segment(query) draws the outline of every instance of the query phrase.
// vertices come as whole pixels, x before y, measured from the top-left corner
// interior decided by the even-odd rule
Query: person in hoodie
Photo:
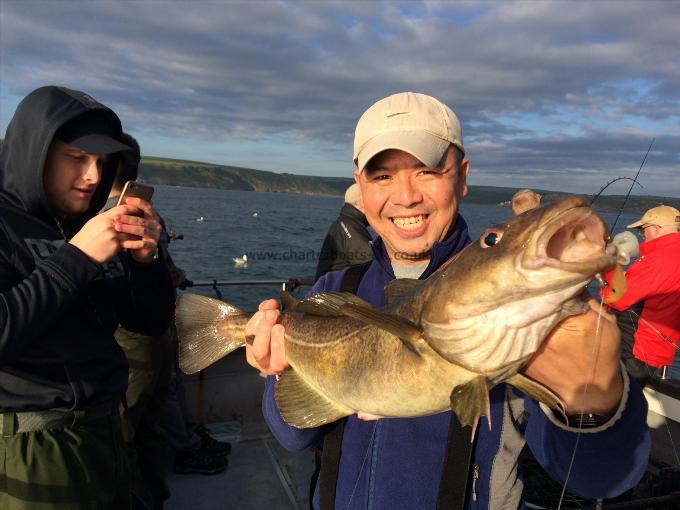
[[[129,508],[130,488],[119,409],[127,385],[128,364],[112,333],[119,323],[133,331],[151,335],[160,335],[171,322],[174,295],[166,266],[156,257],[160,226],[151,203],[131,198],[123,204],[98,215],[108,196],[120,155],[131,148],[120,142],[121,123],[114,112],[85,93],[56,86],[43,86],[22,99],[7,129],[0,153],[0,415],[0,508]],[[117,255],[125,260],[125,271],[111,261]]]
[[[368,223],[362,210],[361,197],[358,187],[355,183],[348,187],[345,193],[345,201],[338,217],[330,227],[321,248],[315,279],[319,278],[330,271],[336,271],[345,267],[361,264],[372,259],[372,252],[370,248],[371,236],[367,228]]]
[[[592,355],[598,314],[594,310],[562,322],[526,367],[524,374],[553,390],[565,403],[569,414],[566,423],[547,408],[503,383],[490,390],[490,416],[483,418],[471,439],[469,427],[462,428],[453,412],[414,418],[378,418],[360,414],[323,427],[302,430],[288,425],[282,418],[274,397],[275,377],[268,377],[263,398],[263,414],[274,436],[286,448],[293,451],[324,443],[319,483],[312,498],[313,508],[332,509],[400,508],[513,509],[522,507],[522,479],[517,467],[520,452],[526,443],[545,470],[559,483],[583,497],[610,498],[632,488],[645,473],[650,444],[646,421],[646,403],[638,386],[622,371],[618,356],[618,329],[609,316],[601,320],[602,339],[598,357]],[[355,290],[357,295],[377,307],[385,305],[384,286],[395,278],[426,278],[470,243],[466,222],[458,212],[458,203],[466,194],[469,162],[465,154],[459,121],[451,109],[433,97],[410,92],[392,95],[370,106],[357,123],[354,145],[355,180],[361,189],[365,215],[378,236],[373,243],[374,258],[361,275]],[[254,335],[253,344],[246,347],[247,362],[265,374],[277,375],[287,368],[282,324],[276,324],[278,313],[276,300],[265,301],[246,326],[246,335]],[[311,288],[310,295],[343,289],[352,268],[326,274]]]

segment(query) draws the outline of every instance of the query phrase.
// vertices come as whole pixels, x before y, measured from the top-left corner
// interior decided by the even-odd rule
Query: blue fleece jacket
[[[468,485],[468,509],[523,509],[521,476],[517,471],[517,458],[525,440],[540,463],[558,483],[563,483],[577,440],[578,446],[567,486],[570,491],[585,497],[613,497],[634,486],[645,472],[651,443],[646,424],[646,403],[640,389],[626,378],[626,389],[619,411],[606,425],[581,434],[560,424],[536,402],[504,384],[495,387],[490,391],[492,428],[485,416],[478,425]],[[336,491],[336,509],[435,509],[451,416],[451,411],[427,417],[362,421],[353,416],[347,418],[342,442],[339,474]],[[274,436],[287,450],[298,451],[322,443],[325,428],[298,429],[283,422],[274,399],[275,380],[271,377],[267,380],[263,400],[263,414]],[[384,286],[394,278],[392,267],[381,240],[377,239],[373,244],[375,258],[361,279],[357,295],[378,307],[385,305]],[[431,261],[420,279],[426,278],[470,242],[466,223],[459,214],[448,239],[433,246]],[[324,275],[308,294],[339,290],[346,269]],[[318,486],[312,503],[318,508]]]

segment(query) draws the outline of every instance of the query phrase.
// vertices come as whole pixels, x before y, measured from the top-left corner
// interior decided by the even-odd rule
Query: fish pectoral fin
[[[518,373],[504,381],[518,389],[528,396],[546,405],[566,418],[566,414],[565,405],[558,396],[549,389],[539,383],[532,380],[521,374]]]
[[[460,424],[463,426],[472,426],[472,437],[474,438],[476,428],[482,414],[486,415],[490,423],[490,411],[489,390],[485,376],[479,376],[464,384],[456,386],[453,390],[450,397],[451,409],[457,414]]]
[[[282,306],[282,311],[290,311],[294,310],[299,302],[299,300],[294,297],[290,292],[284,290],[280,291],[280,295]]]
[[[359,307],[373,309],[372,305],[358,297],[350,293],[338,292],[330,292],[328,293],[321,293],[307,298],[297,304],[294,311],[320,316],[341,316],[346,315],[342,309],[344,305],[351,303]]]
[[[414,292],[422,287],[425,282],[421,280],[408,278],[399,278],[391,281],[384,289],[385,295],[388,303],[392,303],[402,297]]]
[[[312,428],[336,421],[353,413],[353,411],[343,408],[325,397],[304,381],[292,368],[280,375],[275,387],[275,399],[282,417],[288,424],[298,428]]]
[[[180,368],[185,374],[190,374],[200,371],[228,354],[234,350],[245,345],[245,338],[239,324],[245,325],[246,314],[238,308],[219,300],[189,293],[184,293],[177,300],[175,310],[175,320],[178,342],[178,359]],[[233,322],[234,328],[219,327]],[[225,337],[225,332],[231,333]]]

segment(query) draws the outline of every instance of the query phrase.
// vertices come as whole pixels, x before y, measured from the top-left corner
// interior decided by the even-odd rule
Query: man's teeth
[[[426,217],[425,215],[416,215],[418,216],[393,218],[392,220],[399,228],[408,229],[416,229],[422,225]]]

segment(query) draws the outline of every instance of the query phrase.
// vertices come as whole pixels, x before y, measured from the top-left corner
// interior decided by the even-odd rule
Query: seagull
[[[204,221],[204,217],[203,216],[199,216],[201,217],[196,218],[196,222],[201,223]]]
[[[246,268],[247,266],[247,255],[245,254],[241,257],[231,259],[234,261],[234,266],[237,267],[241,267]]]

